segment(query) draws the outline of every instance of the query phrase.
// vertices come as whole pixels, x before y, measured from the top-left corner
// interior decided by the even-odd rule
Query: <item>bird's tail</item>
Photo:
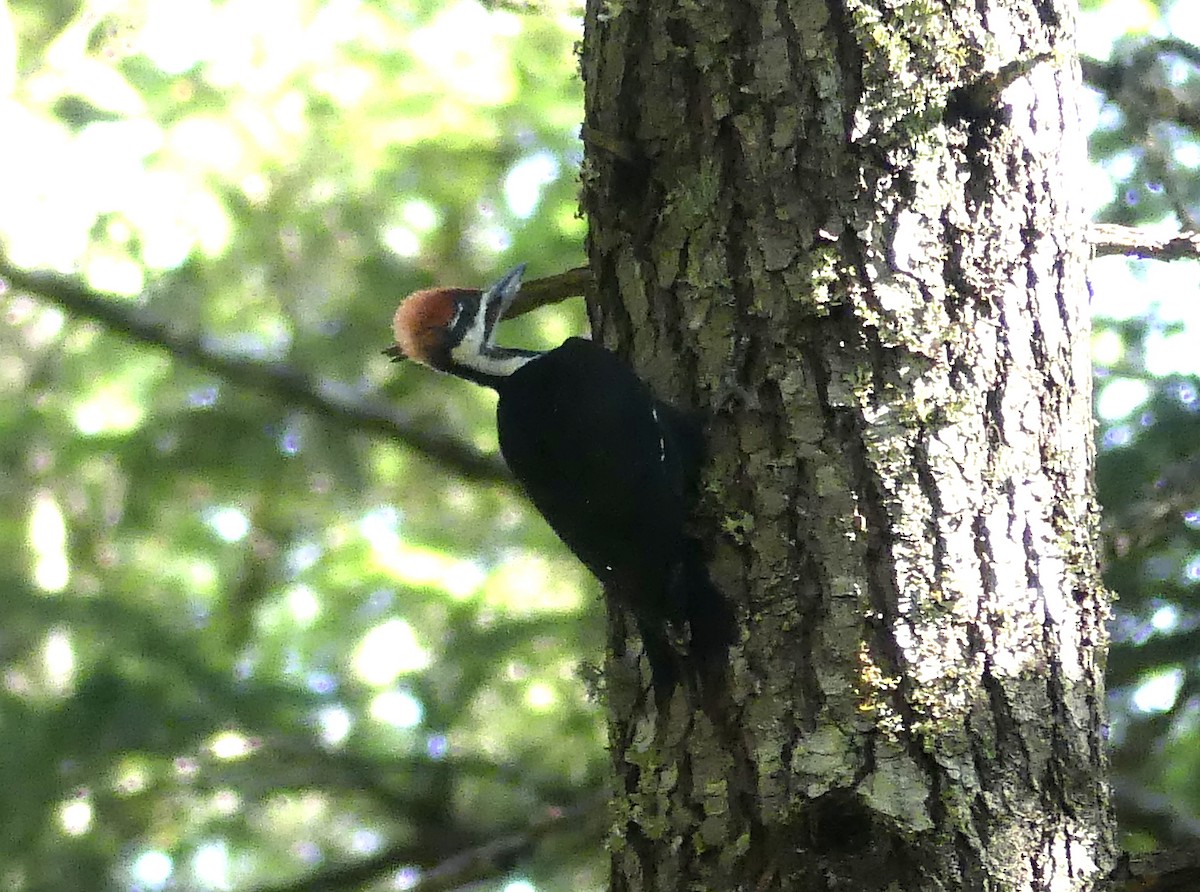
[[[669,696],[681,678],[686,678],[704,690],[710,689],[721,678],[728,663],[728,648],[737,638],[736,617],[728,601],[712,581],[708,573],[701,542],[690,538],[686,541],[682,558],[671,573],[666,594],[667,617],[638,617],[638,625],[658,696]]]
[[[728,648],[737,639],[737,624],[735,615],[729,601],[711,580],[704,557],[703,548],[699,540],[688,538],[685,543],[682,571],[677,577],[676,590],[671,593],[674,603],[683,605],[688,628],[687,651],[690,657],[703,663],[724,665],[727,661]]]

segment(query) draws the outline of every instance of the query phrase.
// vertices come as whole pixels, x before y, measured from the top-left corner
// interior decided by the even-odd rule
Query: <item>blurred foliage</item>
[[[580,10],[572,3],[303,0],[8,0],[0,5],[0,245],[14,264],[72,274],[216,358],[207,367],[18,291],[0,295],[0,462],[0,575],[0,890],[20,890],[405,888],[454,855],[566,814],[566,828],[486,866],[496,890],[602,888],[602,833],[588,808],[605,775],[601,725],[578,665],[598,660],[603,628],[595,586],[503,479],[481,482],[447,458],[332,415],[213,373],[219,362],[285,362],[315,394],[398,405],[408,426],[495,452],[490,396],[465,384],[385,361],[390,313],[399,296],[432,282],[478,284],[522,259],[537,277],[583,262],[575,198],[581,92],[573,52]],[[1198,833],[1196,585],[1200,574],[1200,438],[1195,361],[1195,268],[1105,260],[1096,278],[1100,464],[1109,582],[1120,593],[1111,666],[1117,799],[1134,844],[1151,845]],[[1082,35],[1101,33],[1086,70],[1096,91],[1093,150],[1103,220],[1179,225],[1197,205],[1196,66],[1186,43],[1163,44],[1188,0],[1086,2]],[[552,345],[584,324],[576,301],[507,324],[512,343]]]
[[[579,659],[597,660],[603,628],[595,586],[505,482],[474,483],[398,440],[362,433],[316,411],[301,411],[35,298],[8,293],[0,349],[4,597],[0,597],[0,890],[278,889],[368,863],[378,888],[400,888],[451,856],[575,805],[600,785],[604,772],[601,722],[579,679]],[[403,294],[434,282],[480,283],[520,259],[538,276],[580,264],[582,224],[575,214],[580,89],[573,52],[579,9],[546,3],[526,15],[464,3],[151,0],[107,4],[11,0],[2,18],[17,53],[3,58],[0,240],[13,263],[79,274],[93,287],[229,360],[286,361],[320,392],[395,403],[410,423],[495,451],[487,394],[385,358],[392,308]],[[596,823],[578,819],[550,854],[502,865],[546,889],[600,888],[600,833]],[[548,345],[583,326],[581,307],[562,305],[511,324],[513,342]]]
[[[1118,817],[1130,849],[1151,849],[1195,840],[1200,834],[1200,637],[1200,352],[1197,348],[1200,331],[1200,268],[1194,260],[1165,264],[1112,257],[1096,261],[1093,272],[1098,433],[1097,487],[1103,508],[1106,582],[1117,595],[1108,677],[1112,715],[1111,751]],[[1081,32],[1085,79],[1093,89],[1091,152],[1095,165],[1092,195],[1098,219],[1170,232],[1196,229],[1200,211],[1200,32],[1194,4],[1181,0],[1096,0],[1086,3]]]

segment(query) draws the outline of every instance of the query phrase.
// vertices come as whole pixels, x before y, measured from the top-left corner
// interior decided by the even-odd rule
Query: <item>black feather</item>
[[[500,396],[497,419],[500,449],[512,472],[558,536],[603,584],[609,597],[634,615],[660,694],[673,688],[685,663],[723,661],[733,635],[733,614],[709,579],[700,543],[685,532],[703,458],[703,439],[698,423],[685,413],[654,398],[648,387],[619,356],[591,341],[573,337],[496,384]]]

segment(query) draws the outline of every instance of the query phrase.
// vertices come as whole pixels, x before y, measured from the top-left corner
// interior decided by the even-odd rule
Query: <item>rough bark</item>
[[[1078,175],[1086,161],[1075,108],[1079,77],[1072,50],[1073,4],[1064,0],[588,0],[583,51],[586,98],[584,198],[596,292],[590,306],[596,336],[627,353],[662,395],[707,413],[711,460],[697,523],[713,546],[713,576],[736,604],[744,628],[715,704],[683,690],[660,712],[648,692],[635,641],[615,616],[607,678],[611,754],[618,782],[611,842],[613,890],[838,889],[1084,890],[1112,865],[1114,839],[1105,776],[1102,665],[1106,616],[1095,551],[1085,239]]]

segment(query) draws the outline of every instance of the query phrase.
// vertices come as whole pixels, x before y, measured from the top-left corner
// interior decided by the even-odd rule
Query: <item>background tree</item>
[[[596,589],[502,480],[485,396],[454,382],[390,369],[381,355],[393,302],[412,288],[435,282],[479,283],[517,259],[541,276],[580,265],[584,223],[575,216],[582,100],[570,46],[579,36],[578,7],[364,3],[221,3],[158,0],[114,5],[11,0],[0,9],[0,240],[6,256],[1,386],[5,594],[0,600],[0,881],[16,889],[236,888],[453,887],[484,876],[498,889],[600,888],[605,883],[602,724],[576,668],[599,660],[604,635]],[[1148,848],[1193,832],[1193,621],[1186,598],[1195,586],[1195,366],[1182,326],[1195,306],[1191,264],[1129,265],[1114,257],[1095,273],[1102,437],[1099,480],[1109,517],[1110,581],[1122,594],[1113,655],[1114,775],[1127,846]],[[1177,256],[1191,243],[1167,238],[1194,205],[1194,64],[1187,2],[1087,4],[1084,72],[1095,89],[1095,204],[1110,223],[1163,223],[1153,235]],[[582,307],[564,304],[511,324],[513,339],[544,346],[583,326]],[[671,379],[665,362],[650,372],[677,396],[690,379]]]

